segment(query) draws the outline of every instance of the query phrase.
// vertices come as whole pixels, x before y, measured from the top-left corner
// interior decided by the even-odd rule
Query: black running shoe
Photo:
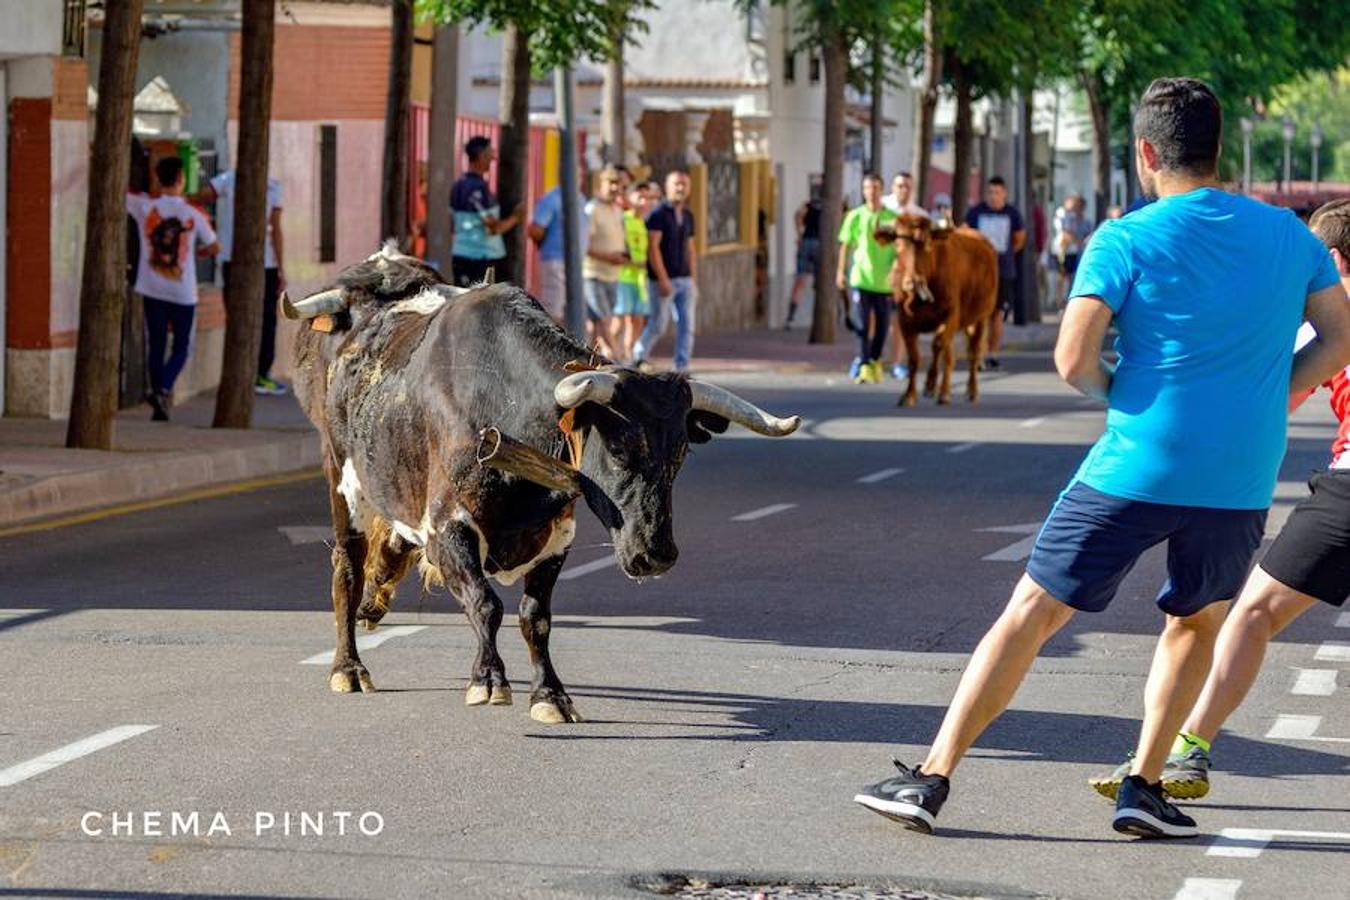
[[[1141,776],[1131,775],[1122,780],[1117,797],[1117,810],[1113,819],[1113,827],[1117,832],[1144,838],[1180,838],[1197,836],[1198,829],[1195,821],[1165,799],[1161,784],[1149,785]]]
[[[868,787],[853,797],[854,801],[901,824],[907,829],[927,834],[933,833],[936,817],[949,794],[949,779],[944,776],[923,774],[918,767],[911,769],[894,759],[899,775]]]
[[[167,395],[155,391],[151,391],[146,393],[146,399],[152,409],[152,421],[169,421]]]

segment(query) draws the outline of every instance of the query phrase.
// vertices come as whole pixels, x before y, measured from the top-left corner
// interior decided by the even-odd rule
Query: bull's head
[[[899,216],[894,225],[894,239],[898,245],[898,254],[913,254],[913,274],[919,279],[926,281],[933,276],[936,266],[935,242],[944,240],[952,233],[952,228],[944,221],[936,223],[926,217],[914,214]],[[908,305],[913,299],[910,290],[906,290],[903,285],[897,284],[898,299]]]
[[[659,575],[674,565],[678,555],[672,528],[672,486],[692,443],[705,443],[734,422],[762,435],[778,437],[789,435],[800,425],[799,417],[777,418],[725,389],[677,375],[650,375],[610,367],[568,375],[557,384],[553,395],[559,408],[572,411],[572,427],[585,430],[581,471],[597,490],[587,491],[586,499],[592,510],[611,531],[619,564],[632,577]]]

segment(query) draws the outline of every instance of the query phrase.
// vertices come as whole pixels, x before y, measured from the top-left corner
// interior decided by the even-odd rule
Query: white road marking
[[[1350,643],[1332,642],[1325,642],[1317,650],[1314,659],[1320,662],[1341,662],[1350,663]]]
[[[1237,879],[1186,878],[1182,887],[1174,896],[1173,900],[1234,900],[1243,881]]]
[[[1035,417],[1019,422],[1018,427],[1023,428],[1034,428],[1038,427],[1046,422],[1047,417]]]
[[[605,557],[565,569],[559,574],[559,580],[572,580],[594,572],[600,571],[617,565],[617,558],[611,554]]]
[[[754,510],[732,517],[731,521],[736,522],[747,522],[754,521],[787,511],[796,508],[797,504],[793,503],[781,503],[768,506]]]
[[[1335,627],[1342,628],[1350,628],[1350,612],[1341,612],[1335,622]]]
[[[1337,686],[1337,671],[1330,669],[1316,669],[1296,668],[1297,678],[1290,692],[1296,695],[1323,696],[1333,695]]]
[[[1017,525],[1001,526],[977,529],[981,532],[988,532],[1027,535],[1024,538],[981,558],[986,561],[1017,562],[1028,558],[1033,550],[1042,523],[1035,522]]]
[[[1350,841],[1350,833],[1340,832],[1326,832],[1273,829],[1224,828],[1207,850],[1207,855],[1234,858],[1257,858],[1271,842],[1277,838],[1288,838],[1335,841]]]
[[[862,484],[875,484],[901,474],[905,471],[903,468],[888,468],[861,477],[857,479],[857,483]]]
[[[961,454],[981,446],[982,442],[967,442],[949,447],[946,452],[950,454]]]
[[[375,633],[357,636],[356,643],[358,652],[374,648],[393,638],[404,636],[424,630],[427,626],[423,625],[402,625],[398,626],[383,626]],[[334,651],[327,651],[299,661],[303,665],[331,665],[334,660]]]
[[[1265,736],[1268,739],[1314,741],[1340,743],[1350,743],[1350,738],[1321,737],[1316,735],[1322,720],[1321,716],[1308,715],[1280,714]]]
[[[302,545],[325,542],[333,538],[333,531],[331,526],[281,526],[277,530],[286,537],[292,545]]]
[[[113,728],[64,746],[27,761],[0,771],[0,787],[10,786],[46,772],[59,766],[149,731],[158,725],[124,725]]]

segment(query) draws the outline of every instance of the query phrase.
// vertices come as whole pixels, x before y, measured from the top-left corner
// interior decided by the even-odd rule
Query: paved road
[[[1350,877],[1350,716],[1345,703],[1350,633],[1328,608],[1311,613],[1274,647],[1256,691],[1217,746],[1216,790],[1193,808],[1206,836],[1164,845],[1129,842],[1109,830],[1110,809],[1084,782],[1130,748],[1158,615],[1149,602],[1160,578],[1161,556],[1146,557],[1108,613],[1080,617],[1052,641],[1014,705],[962,768],[935,839],[909,834],[848,802],[857,785],[885,776],[891,754],[918,761],[969,651],[1007,597],[1030,533],[1100,427],[1100,411],[1057,385],[1044,360],[1025,358],[989,381],[982,405],[895,411],[893,386],[857,388],[827,376],[738,373],[730,382],[766,406],[807,416],[804,433],[779,443],[735,434],[696,451],[676,487],[680,565],[665,578],[634,585],[608,565],[599,528],[585,520],[556,604],[555,660],[587,723],[549,728],[529,720],[527,706],[466,708],[461,701],[473,643],[450,598],[408,586],[365,657],[380,693],[331,695],[321,657],[331,646],[324,492],[315,480],[0,539],[0,660],[0,896],[66,896],[490,897],[627,896],[633,877],[658,872],[706,872],[938,887],[957,894],[1087,897],[1344,897]],[[1323,459],[1331,432],[1325,412],[1312,403],[1295,424],[1280,497],[1285,510]],[[522,644],[507,626],[500,643],[522,702],[529,672]],[[173,816],[196,812],[199,835],[168,836]],[[301,813],[324,816],[325,835],[301,834]],[[114,817],[132,813],[135,834],[114,833]],[[217,810],[231,829],[208,834]]]

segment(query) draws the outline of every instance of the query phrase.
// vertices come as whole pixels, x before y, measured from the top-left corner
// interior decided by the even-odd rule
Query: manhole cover
[[[974,900],[979,894],[955,894],[893,884],[855,883],[843,881],[825,882],[797,881],[793,882],[709,879],[690,875],[664,874],[636,880],[635,886],[650,893],[689,900]]]

